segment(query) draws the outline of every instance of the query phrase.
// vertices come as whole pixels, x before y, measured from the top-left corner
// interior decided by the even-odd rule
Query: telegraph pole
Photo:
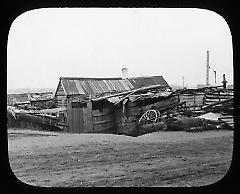
[[[207,51],[207,60],[206,73],[206,86],[209,86],[209,67],[210,69],[209,64],[209,51]]]
[[[182,77],[183,81],[183,90],[184,88],[184,76]]]

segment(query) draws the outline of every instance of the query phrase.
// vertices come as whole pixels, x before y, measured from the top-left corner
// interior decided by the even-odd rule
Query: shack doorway
[[[86,117],[85,115],[87,111],[87,105],[82,103],[76,102],[72,102],[71,105],[71,109],[69,111],[69,132],[74,133],[83,133],[85,132],[84,119],[86,124]]]

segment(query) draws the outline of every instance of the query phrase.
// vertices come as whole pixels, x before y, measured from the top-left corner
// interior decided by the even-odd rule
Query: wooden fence
[[[51,118],[39,115],[38,116],[34,115],[24,114],[26,113],[20,113],[16,114],[16,118],[13,117],[11,113],[8,112],[7,117],[7,124],[8,128],[19,128],[34,129],[38,130],[55,131],[61,131],[61,129],[56,126],[57,122],[57,119],[53,118]]]

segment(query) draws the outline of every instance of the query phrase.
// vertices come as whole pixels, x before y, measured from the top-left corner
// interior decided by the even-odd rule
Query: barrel
[[[92,110],[92,114],[93,128],[93,132],[96,133],[114,133],[114,128],[113,130],[114,122],[114,115],[113,108],[111,107],[107,107],[100,110]]]

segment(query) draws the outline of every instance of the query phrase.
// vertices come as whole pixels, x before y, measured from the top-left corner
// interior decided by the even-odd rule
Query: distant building
[[[29,98],[28,93],[23,93],[21,94],[7,94],[7,103],[8,105],[21,104],[30,104],[30,102]]]
[[[31,102],[33,101],[34,105],[38,105],[37,104],[38,102],[42,104],[43,101],[44,103],[50,100],[53,100],[53,93],[51,92],[44,92],[42,93],[30,93],[12,94],[7,94],[7,104],[10,105],[18,105],[29,104],[33,105]]]

